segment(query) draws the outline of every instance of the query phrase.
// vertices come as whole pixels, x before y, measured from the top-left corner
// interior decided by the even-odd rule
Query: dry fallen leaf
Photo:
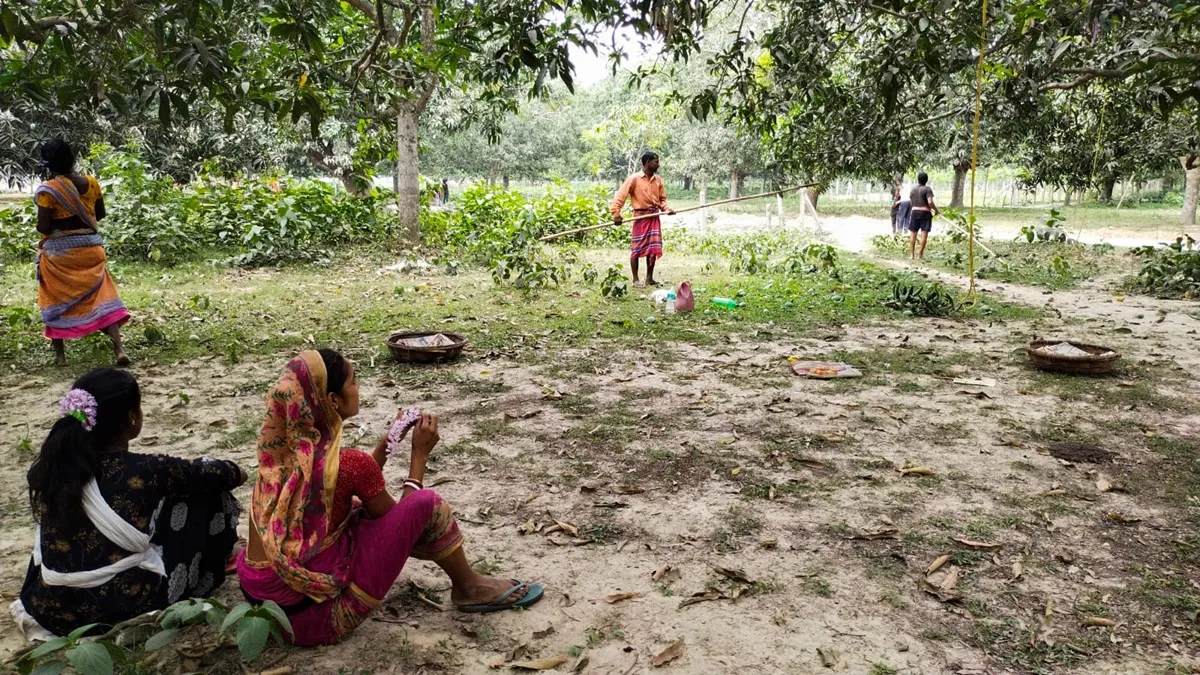
[[[715,591],[706,591],[696,593],[680,602],[679,609],[698,603],[725,599],[729,599],[729,595]]]
[[[607,485],[608,481],[598,480],[581,484],[580,491],[586,493],[594,492]]]
[[[639,592],[625,592],[623,593],[618,593],[609,595],[604,598],[604,601],[609,604],[614,604],[623,601],[640,597],[642,594]]]
[[[1011,573],[1011,577],[1010,581],[1014,582],[1018,580],[1022,577],[1023,573],[1023,566],[1021,562],[1016,562],[1012,564]]]
[[[769,550],[777,548],[778,544],[778,540],[771,539],[769,540],[764,540],[759,542],[759,546],[760,548]]]
[[[538,671],[555,669],[560,665],[567,662],[567,658],[557,657],[545,658],[532,661],[513,663],[511,667],[515,669],[522,670]]]
[[[533,534],[541,530],[541,525],[532,518],[528,520],[518,528],[519,533],[523,535]]]
[[[432,488],[444,484],[455,482],[457,478],[450,476],[438,476],[429,483],[427,487]]]
[[[652,580],[657,582],[660,581],[667,583],[669,583],[680,578],[681,574],[680,570],[669,565],[663,565],[655,570],[652,574]]]
[[[575,602],[568,593],[562,593],[559,599],[559,607],[569,607],[574,606]]]
[[[1118,512],[1112,512],[1107,515],[1108,519],[1123,524],[1130,524],[1140,522],[1142,519],[1136,516],[1132,516]]]
[[[954,588],[942,588],[923,578],[918,584],[921,590],[937,598],[940,602],[947,603],[955,602],[961,598],[961,594]]]
[[[1112,490],[1112,484],[1110,480],[1103,475],[1099,475],[1096,482],[1096,487],[1099,492],[1108,492]]]
[[[533,639],[543,639],[555,633],[555,628],[551,625],[545,629],[538,631],[534,631],[532,635]]]
[[[509,422],[517,420],[526,420],[541,414],[542,410],[540,409],[517,414],[504,413],[503,418],[505,422]]]
[[[840,654],[838,651],[828,647],[824,647],[816,649],[822,664],[825,668],[836,668],[841,661]]]
[[[570,672],[577,673],[582,673],[589,663],[590,659],[589,655],[585,654],[581,654],[577,660],[572,666]]]
[[[645,489],[640,487],[627,485],[621,485],[616,488],[615,492],[622,495],[635,495],[644,493]]]
[[[592,503],[594,508],[625,508],[629,506],[628,503],[616,501],[611,501],[603,502],[600,501]]]
[[[927,568],[926,575],[929,575],[935,572],[951,559],[951,555],[945,554],[935,559]]]
[[[995,551],[1000,549],[1002,545],[998,544],[971,540],[957,537],[953,537],[951,540],[965,547],[976,550],[987,551]]]
[[[875,531],[858,530],[853,534],[848,537],[848,539],[857,540],[866,540],[893,539],[897,538],[898,529],[893,528],[886,528],[881,530]]]
[[[931,467],[925,466],[917,466],[913,467],[906,467],[897,469],[897,472],[901,474],[901,476],[913,475],[922,476],[934,475],[935,471]]]
[[[652,667],[659,667],[676,659],[682,655],[684,651],[684,640],[681,638],[673,643],[657,655],[651,662]]]
[[[1084,626],[1095,627],[1114,627],[1116,622],[1108,618],[1092,616],[1084,617],[1083,624]]]
[[[735,581],[748,584],[753,584],[754,580],[748,577],[744,570],[737,568],[728,568],[717,566],[713,566],[713,570],[719,574]]]

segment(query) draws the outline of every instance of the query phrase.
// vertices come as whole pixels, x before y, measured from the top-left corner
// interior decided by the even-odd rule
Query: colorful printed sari
[[[35,262],[38,284],[38,300],[46,337],[52,339],[75,339],[127,322],[130,316],[119,296],[114,282],[106,267],[106,257],[97,222],[85,206],[76,187],[69,178],[58,176],[39,185],[34,197],[49,196],[65,211],[77,217],[88,228],[53,232],[43,236]]]
[[[238,575],[244,593],[252,600],[278,602],[289,614],[296,645],[307,646],[333,643],[352,632],[384,598],[410,556],[436,561],[450,555],[462,545],[462,537],[449,505],[431,490],[420,490],[401,500],[387,514],[375,519],[361,518],[355,511],[341,523],[330,522],[338,474],[342,421],[327,395],[327,373],[318,351],[305,351],[291,361],[267,397],[268,412],[258,443],[259,469],[252,499],[252,525],[259,534],[267,558],[262,563],[247,560],[243,551],[238,562]]]

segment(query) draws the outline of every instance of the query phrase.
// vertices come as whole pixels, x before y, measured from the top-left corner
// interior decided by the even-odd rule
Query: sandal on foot
[[[526,608],[536,603],[543,597],[544,587],[538,583],[530,584],[513,579],[514,585],[497,599],[485,604],[463,605],[455,607],[460,611],[467,613],[484,614],[518,608]],[[524,597],[514,602],[505,602],[508,598],[524,588],[528,589]]]

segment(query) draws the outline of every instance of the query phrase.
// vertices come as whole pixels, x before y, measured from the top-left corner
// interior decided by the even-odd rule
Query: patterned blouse
[[[238,506],[228,491],[242,483],[241,471],[234,462],[208,459],[188,460],[160,455],[121,452],[104,456],[96,479],[102,495],[117,514],[142,532],[150,532],[152,520],[162,531],[166,525],[181,531],[185,523],[199,515],[199,504],[189,518],[189,498],[216,503],[215,512],[202,527],[214,534],[236,535],[223,531],[236,523]],[[21,595],[26,610],[44,627],[61,635],[84,623],[98,622],[110,624],[166,605],[168,580],[148,570],[136,568],[123,572],[107,583],[92,589],[45,585],[31,560]],[[119,561],[130,554],[110,541],[83,516],[65,530],[46,523],[41,532],[43,565],[58,572],[75,572],[96,569]],[[163,545],[170,572],[170,559],[175,557],[157,532],[152,535],[156,544]],[[203,535],[193,544],[198,552],[205,546]]]

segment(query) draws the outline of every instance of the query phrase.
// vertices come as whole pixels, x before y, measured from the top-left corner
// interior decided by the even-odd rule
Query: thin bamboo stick
[[[783,194],[797,190],[820,185],[820,183],[809,183],[771,192],[748,196],[733,198],[676,210],[674,214],[679,214],[702,209],[753,199]],[[597,225],[574,229],[548,235],[538,240],[542,243],[561,237],[613,226],[615,222],[610,221]],[[623,220],[623,222],[631,222],[643,219],[669,215],[665,211],[635,216]]]

